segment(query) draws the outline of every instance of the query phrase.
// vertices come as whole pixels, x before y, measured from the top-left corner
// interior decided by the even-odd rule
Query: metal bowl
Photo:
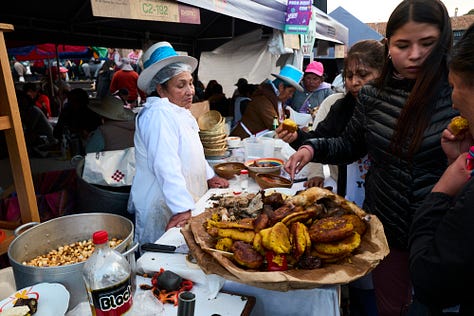
[[[125,255],[130,254],[128,250],[132,248],[134,233],[134,225],[130,220],[120,215],[105,213],[83,213],[59,217],[40,224],[36,223],[30,223],[21,226],[15,231],[15,235],[25,227],[36,225],[21,233],[13,240],[8,249],[8,255],[14,274],[16,285],[18,289],[33,285],[40,282],[60,283],[64,285],[70,294],[69,308],[73,308],[79,303],[88,300],[82,276],[82,272],[85,262],[76,263],[67,265],[50,267],[40,267],[30,266],[22,263],[39,255],[43,255],[60,246],[80,241],[91,239],[94,232],[100,230],[106,230],[111,238],[115,237],[124,240],[115,249]],[[132,252],[128,259],[134,265],[134,255]]]

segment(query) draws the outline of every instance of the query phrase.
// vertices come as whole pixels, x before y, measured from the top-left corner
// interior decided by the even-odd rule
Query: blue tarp
[[[329,15],[340,23],[347,27],[349,31],[349,39],[347,44],[349,48],[355,43],[361,40],[365,40],[370,39],[379,40],[383,39],[383,36],[365,24],[343,8],[339,7],[332,11]]]

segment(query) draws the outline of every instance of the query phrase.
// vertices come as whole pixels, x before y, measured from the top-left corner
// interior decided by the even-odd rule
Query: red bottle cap
[[[93,234],[93,243],[96,244],[102,244],[107,242],[108,240],[108,235],[107,231],[101,230],[102,231],[98,231],[94,233]]]
[[[248,170],[244,169],[240,171],[240,174],[244,175],[248,174]]]

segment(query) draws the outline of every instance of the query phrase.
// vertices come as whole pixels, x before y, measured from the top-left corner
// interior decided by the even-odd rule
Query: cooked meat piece
[[[238,264],[248,268],[254,269],[258,269],[263,263],[264,257],[259,253],[249,244],[242,241],[237,241],[233,243],[231,250],[234,254],[233,258]]]
[[[299,260],[297,264],[297,267],[301,269],[316,269],[321,267],[322,266],[322,262],[320,258],[315,256],[307,255],[303,255]]]
[[[353,234],[353,224],[349,223],[347,219],[340,217],[328,217],[316,221],[312,224],[309,230],[310,237],[313,242],[330,242],[334,241],[341,240]]]
[[[301,207],[294,207],[293,205],[289,204],[284,204],[284,205],[275,210],[273,213],[269,214],[270,220],[270,225],[272,225],[280,221],[288,215],[294,212],[300,211],[304,209]]]
[[[282,193],[279,193],[275,192],[271,194],[266,196],[263,193],[263,201],[264,205],[270,205],[273,209],[277,209],[278,208],[284,204],[284,200],[281,194]]]
[[[254,222],[254,230],[257,232],[268,227],[269,223],[269,217],[266,213],[262,213],[258,215]]]

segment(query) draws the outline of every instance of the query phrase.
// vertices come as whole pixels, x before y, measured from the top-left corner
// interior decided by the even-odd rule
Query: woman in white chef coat
[[[134,138],[136,157],[136,174],[132,185],[129,202],[129,211],[135,214],[135,240],[141,244],[148,242],[155,242],[168,228],[184,226],[191,216],[191,210],[195,208],[195,203],[209,188],[228,187],[228,181],[216,175],[205,159],[203,148],[198,133],[199,129],[196,120],[189,110],[195,93],[192,75],[198,63],[195,58],[188,56],[179,56],[168,42],[158,42],[149,48],[142,57],[144,68],[138,79],[138,87],[148,95],[142,109],[136,119],[136,130]]]

